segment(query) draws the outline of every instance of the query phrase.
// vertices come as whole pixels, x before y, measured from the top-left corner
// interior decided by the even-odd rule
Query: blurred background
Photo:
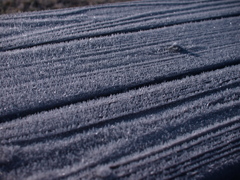
[[[0,14],[14,13],[19,12],[33,11],[42,10],[55,9],[82,6],[94,5],[107,3],[122,2],[131,1],[129,0],[0,0]]]

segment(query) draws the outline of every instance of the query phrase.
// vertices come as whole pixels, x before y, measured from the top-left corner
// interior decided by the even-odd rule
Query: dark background
[[[111,3],[118,2],[122,2],[131,1],[129,0],[0,0],[0,14],[14,13],[18,12],[35,11],[40,10],[55,9],[72,7],[83,6],[94,5],[98,4]]]

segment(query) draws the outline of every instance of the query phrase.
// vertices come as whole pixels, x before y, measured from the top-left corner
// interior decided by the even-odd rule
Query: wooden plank
[[[201,1],[189,2],[187,3],[183,1],[183,5],[173,2],[169,3],[163,1],[163,3],[155,2],[149,3],[140,1],[121,5],[122,6],[113,5],[83,9],[65,10],[67,11],[57,10],[56,13],[52,12],[47,13],[37,13],[23,14],[21,17],[1,16],[1,22],[5,36],[1,38],[0,48],[2,51],[10,49],[25,48],[44,44],[53,43],[78,39],[112,35],[118,33],[127,33],[158,28],[197,21],[216,19],[220,19],[226,17],[238,16],[240,12],[239,8],[240,2],[235,0],[227,1]],[[10,35],[8,31],[4,30],[7,27],[13,29]]]
[[[240,16],[239,1],[166,1],[145,0],[139,1],[98,6],[5,15],[0,15],[0,153],[0,177],[4,179],[18,178],[23,179],[96,179],[100,178],[135,179],[212,178],[239,176],[237,169],[240,163],[240,58]],[[219,169],[223,169],[220,175]]]
[[[223,66],[238,64],[240,56],[238,52],[240,51],[238,29],[230,23],[239,25],[240,18],[226,18],[221,20],[210,21],[193,24],[192,23],[131,34],[124,34],[107,37],[96,38],[91,40],[82,40],[59,44],[55,46],[51,45],[47,45],[20,50],[3,52],[0,56],[3,63],[1,74],[1,82],[2,90],[1,97],[3,101],[1,111],[1,115],[5,118],[14,118],[16,113],[25,115],[40,111],[99,97],[120,92],[141,86],[159,83],[166,80],[179,78],[190,74],[194,74],[225,67]],[[186,51],[180,52],[172,52],[170,48],[176,42]]]

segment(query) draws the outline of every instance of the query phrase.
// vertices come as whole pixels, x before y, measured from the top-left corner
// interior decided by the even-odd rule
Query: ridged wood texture
[[[240,0],[203,1],[173,0],[144,0],[131,2],[89,7],[4,15],[0,15],[0,179],[151,179],[221,179],[239,177],[240,161],[240,10]]]

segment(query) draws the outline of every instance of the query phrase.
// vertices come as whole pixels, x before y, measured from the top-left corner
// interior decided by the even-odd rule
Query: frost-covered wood
[[[0,178],[5,179],[143,179],[151,178],[156,179],[203,179],[239,177],[240,153],[240,4],[238,0],[226,1],[170,1],[145,0],[131,2],[88,7],[5,15],[0,15]]]

